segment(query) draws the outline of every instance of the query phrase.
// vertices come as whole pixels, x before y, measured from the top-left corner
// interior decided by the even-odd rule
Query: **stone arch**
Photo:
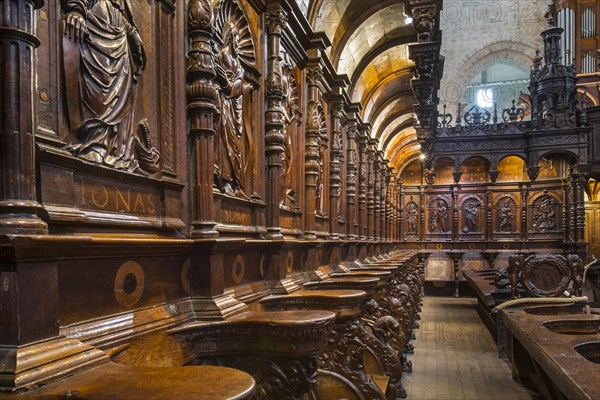
[[[487,66],[497,61],[505,59],[509,59],[513,60],[517,63],[527,66],[531,64],[531,59],[535,54],[536,49],[523,43],[512,41],[501,41],[487,46],[481,49],[473,55],[465,55],[462,65],[457,71],[456,75],[452,77],[450,82],[440,89],[441,104],[448,103],[449,112],[454,116],[457,111],[457,104],[464,95],[467,83],[470,79]],[[455,91],[461,91],[455,96],[453,93],[450,97],[450,90]]]

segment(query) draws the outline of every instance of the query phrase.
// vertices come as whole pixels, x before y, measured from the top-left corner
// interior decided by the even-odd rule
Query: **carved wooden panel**
[[[600,258],[600,202],[593,202],[587,203],[586,212],[586,241],[589,243],[588,248],[589,254],[594,254],[596,258]]]
[[[430,196],[427,204],[426,223],[427,231],[429,234],[444,235],[452,233],[452,209],[450,200],[445,196]]]
[[[530,234],[547,236],[550,235],[558,235],[562,233],[562,218],[563,212],[561,202],[555,193],[544,191],[545,192],[535,194],[530,202],[528,212],[528,227]]]
[[[482,232],[485,224],[485,208],[480,197],[473,195],[467,195],[462,198],[459,216],[459,228],[462,234],[468,235],[479,234]]]
[[[409,201],[404,207],[404,215],[405,225],[404,223],[405,235],[408,237],[415,236],[413,237],[418,237],[419,233],[420,221],[420,208],[418,204],[413,201]]]
[[[538,164],[540,171],[537,179],[540,180],[550,179],[554,179],[558,178],[562,176],[562,170],[564,167],[563,160],[559,158],[551,157],[541,158]]]
[[[525,163],[521,158],[514,156],[508,156],[501,160],[498,164],[497,170],[499,174],[497,180],[499,182],[521,182],[525,181],[526,173],[526,167]]]
[[[454,168],[454,162],[451,160],[446,158],[442,159],[436,161],[435,171],[436,173],[436,178],[435,180],[436,184],[450,184],[454,182],[453,174]]]
[[[423,174],[422,169],[422,162],[419,160],[414,160],[406,166],[403,170],[401,174],[401,180],[404,185],[420,185],[422,182],[422,178]],[[436,173],[436,180],[441,176]]]
[[[124,10],[110,3],[67,0],[62,2],[47,2],[40,15],[39,33],[42,44],[38,54],[36,77],[37,86],[36,135],[41,148],[39,159],[42,203],[47,204],[51,222],[104,225],[183,228],[183,184],[162,181],[162,176],[180,179],[180,165],[186,165],[187,153],[177,151],[185,148],[183,104],[178,99],[176,82],[180,75],[184,42],[180,37],[183,19],[172,1],[122,2]],[[160,101],[154,101],[160,93]]]
[[[483,159],[472,158],[462,163],[461,168],[462,175],[461,178],[461,183],[482,183],[487,181],[487,172],[488,168]]]
[[[520,208],[517,194],[511,193],[499,193],[495,195],[494,203],[494,207],[492,215],[494,235],[499,236],[513,236],[519,233],[521,224],[520,221]]]

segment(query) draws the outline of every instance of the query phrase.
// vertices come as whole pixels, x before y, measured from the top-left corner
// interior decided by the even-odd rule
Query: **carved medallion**
[[[521,278],[523,286],[532,294],[539,297],[556,297],[561,295],[568,287],[571,278],[570,273],[570,269],[563,257],[551,255],[546,255],[542,256],[534,256],[527,259],[521,271]]]
[[[128,308],[132,307],[141,299],[144,289],[144,273],[142,268],[136,261],[127,261],[119,267],[114,280],[114,292],[116,301],[122,306]]]
[[[245,261],[242,255],[237,255],[234,260],[233,264],[232,265],[232,278],[234,282],[234,283],[239,284],[241,283],[244,277],[245,271]]]

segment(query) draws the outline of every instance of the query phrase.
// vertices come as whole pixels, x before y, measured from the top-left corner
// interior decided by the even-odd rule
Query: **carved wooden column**
[[[456,185],[456,191],[454,186],[451,186],[450,190],[451,192],[451,202],[452,202],[451,206],[453,211],[452,212],[453,217],[452,220],[452,237],[454,241],[457,241],[459,237],[459,229],[460,229],[458,217],[458,193],[460,190],[460,185]]]
[[[453,276],[455,288],[454,293],[454,297],[458,298],[459,296],[460,281],[459,279],[460,261],[465,253],[463,252],[457,251],[453,251],[446,254],[451,258],[453,266]]]
[[[0,78],[2,85],[0,92],[0,234],[44,234],[48,232],[47,224],[38,216],[42,210],[42,206],[37,202],[36,190],[35,141],[33,127],[34,115],[32,95],[34,53],[40,42],[33,29],[34,10],[40,8],[45,3],[41,0],[24,0],[20,1],[0,0]]]
[[[215,104],[217,97],[215,86],[216,73],[214,67],[214,57],[211,46],[214,30],[213,21],[215,17],[210,0],[191,0],[188,7],[188,31],[189,49],[187,61],[187,110],[190,127],[189,134],[191,144],[193,168],[192,182],[193,208],[193,218],[191,235],[195,238],[214,238],[220,236],[215,229],[213,211],[214,149],[213,143],[215,132],[214,117],[217,110]]]
[[[356,120],[351,120],[346,130],[347,144],[347,159],[346,163],[347,171],[346,194],[346,210],[347,214],[346,221],[346,238],[353,241],[356,237],[356,227],[355,229],[356,215],[355,207],[356,201],[356,172],[357,168],[356,164],[357,160],[356,151],[356,141],[357,129]]]
[[[359,161],[358,172],[359,192],[358,199],[359,205],[358,213],[359,239],[364,241],[367,237],[367,210],[366,206],[367,196],[367,180],[368,176],[367,153],[368,135],[363,131],[361,131],[359,137]]]
[[[528,237],[527,224],[527,213],[528,193],[528,189],[525,185],[521,185],[521,210],[520,214],[521,230],[521,240],[526,241]]]
[[[305,230],[304,235],[306,239],[316,239],[316,223],[315,216],[317,208],[317,189],[320,167],[320,119],[319,110],[320,106],[319,101],[319,82],[322,77],[322,72],[319,66],[315,66],[308,69],[307,78],[309,90],[308,97],[308,108],[306,128],[305,157],[305,183],[306,197],[305,220]]]
[[[339,225],[338,221],[339,211],[339,201],[341,194],[341,169],[343,150],[341,127],[341,121],[343,106],[342,100],[336,97],[330,104],[331,119],[332,125],[331,133],[330,162],[330,202],[329,206],[330,214],[330,239],[335,240],[339,240]]]
[[[393,204],[395,203],[393,200],[395,196],[395,180],[393,180],[393,168],[389,166],[389,159],[387,164],[386,181],[387,186],[386,207],[388,217],[386,220],[386,237],[387,241],[392,241],[393,237],[393,228],[396,215],[395,214]]]
[[[486,221],[485,236],[488,241],[493,239],[493,230],[494,232],[493,225],[492,212],[493,208],[492,203],[492,193],[488,186],[486,193]]]
[[[377,142],[373,139],[368,139],[367,156],[367,167],[368,169],[367,182],[367,236],[368,240],[374,240],[374,229],[375,189],[375,151],[374,147]]]
[[[287,23],[285,14],[278,5],[266,13],[267,47],[268,54],[266,88],[265,139],[265,149],[267,173],[267,191],[266,195],[267,205],[266,221],[267,229],[267,239],[283,239],[280,224],[280,204],[282,164],[285,148],[285,116],[283,105],[285,90],[282,79],[280,45],[282,32]]]
[[[398,222],[398,232],[397,238],[400,242],[403,240],[404,230],[403,232],[404,222],[404,217],[405,219],[404,212],[404,189],[403,184],[399,176],[397,178],[398,195],[397,193],[398,198],[397,202],[398,202],[399,217]]]
[[[375,241],[380,241],[380,229],[381,193],[380,189],[381,185],[380,172],[380,159],[379,154],[376,148],[377,144],[377,140],[374,140],[374,144],[373,177],[374,175],[373,190],[373,237]]]
[[[584,189],[586,181],[583,171],[578,170],[574,177],[575,181],[575,189],[576,215],[575,219],[576,219],[575,227],[576,229],[576,242],[581,244],[585,242],[585,196]],[[577,167],[582,168],[580,165]]]
[[[389,207],[390,183],[390,178],[388,169],[388,165],[389,161],[384,159],[381,163],[380,169],[381,179],[381,197],[380,236],[382,241],[387,241],[389,232],[388,229],[388,221],[390,217],[389,211]],[[383,158],[383,151],[381,154]]]

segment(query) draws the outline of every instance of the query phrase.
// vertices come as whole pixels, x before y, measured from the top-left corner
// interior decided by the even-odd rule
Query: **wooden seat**
[[[207,400],[224,399],[237,400],[250,399],[255,391],[255,381],[250,375],[242,371],[226,367],[204,366],[175,367],[165,368],[142,368],[123,365],[110,362],[76,375],[17,397],[21,399],[31,399],[116,400],[164,400]]]

